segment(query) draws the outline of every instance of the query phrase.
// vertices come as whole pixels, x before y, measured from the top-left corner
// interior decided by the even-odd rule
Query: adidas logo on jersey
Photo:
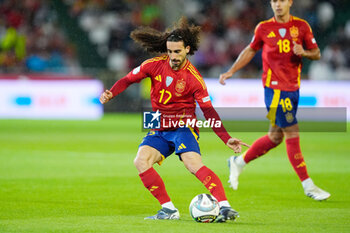
[[[162,78],[161,80],[161,75],[159,75],[155,77],[155,81],[156,80],[160,82],[161,82]]]
[[[272,31],[268,34],[267,38],[271,38],[276,37],[275,33]]]

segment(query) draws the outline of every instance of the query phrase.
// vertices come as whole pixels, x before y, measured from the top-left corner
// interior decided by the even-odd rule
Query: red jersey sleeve
[[[139,66],[135,68],[124,77],[119,80],[114,84],[110,90],[113,94],[114,97],[121,93],[122,92],[126,89],[132,84],[134,83],[138,83],[143,79],[150,76],[149,75],[149,74],[152,68],[150,64],[146,60],[144,63]]]
[[[264,43],[261,37],[261,24],[258,24],[255,29],[254,34],[254,35],[250,44],[250,47],[255,50],[257,51],[259,50],[263,47],[263,43]]]
[[[194,93],[195,99],[199,105],[204,115],[207,120],[209,119],[221,121],[221,120],[218,114],[212,105],[206,86],[203,79],[201,79],[196,87],[196,89]],[[227,142],[231,137],[226,130],[223,125],[222,123],[220,127],[216,127],[212,128],[213,130],[222,141],[226,144]]]
[[[303,43],[304,47],[308,50],[313,49],[318,47],[318,46],[315,39],[310,26],[307,22],[304,22],[303,26],[303,30],[305,30],[305,35],[303,39]]]

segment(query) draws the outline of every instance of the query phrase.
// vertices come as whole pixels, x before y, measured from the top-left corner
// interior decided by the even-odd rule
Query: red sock
[[[300,147],[300,141],[299,137],[295,137],[297,138],[291,138],[286,140],[286,145],[288,157],[295,171],[299,177],[301,181],[305,180],[305,179],[309,178],[306,167],[306,164],[302,155]]]
[[[279,144],[276,144],[273,142],[271,140],[267,135],[264,136],[256,140],[249,149],[248,149],[243,158],[246,163],[248,163],[253,160],[265,154],[271,149],[277,146]]]
[[[139,175],[144,185],[159,202],[161,205],[165,203],[170,201],[170,197],[168,195],[163,181],[159,175],[153,167],[152,167]]]
[[[223,186],[218,176],[211,170],[205,166],[203,166],[197,171],[195,175],[218,201],[218,202],[227,200],[224,190]]]

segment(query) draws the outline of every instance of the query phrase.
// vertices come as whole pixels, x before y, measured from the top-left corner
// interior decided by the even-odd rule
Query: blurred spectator
[[[0,35],[0,66],[5,68],[6,69],[10,67],[12,67],[20,63],[20,61],[24,58],[26,53],[25,48],[25,36],[20,34],[15,28],[11,27],[2,27],[0,30],[2,31]]]
[[[331,67],[333,69],[341,68],[342,67],[346,66],[346,61],[345,56],[339,43],[334,42],[328,45],[327,45],[323,52],[323,60],[328,63]]]
[[[0,2],[0,41],[1,45],[0,58],[0,72],[54,72],[58,73],[73,72],[79,72],[78,65],[76,58],[72,58],[71,46],[65,37],[62,31],[57,25],[57,18],[55,13],[50,6],[48,1],[42,0],[5,0]],[[70,66],[74,66],[73,70]]]
[[[20,8],[16,7],[11,8],[11,7],[7,1],[0,8],[0,66],[6,70],[18,64],[23,60],[26,54],[25,45],[26,37],[21,33],[20,27],[24,20]]]
[[[77,1],[67,0],[64,2],[70,6],[71,14],[79,23],[83,30],[88,33],[90,41],[97,46],[98,52],[101,56],[107,58],[107,67],[113,71],[126,71],[133,67],[138,65],[145,57],[136,56],[133,54],[144,54],[140,48],[136,48],[129,36],[131,31],[141,25],[148,26],[162,30],[165,28],[161,16],[162,12],[160,8],[157,0],[128,1],[126,0],[117,1],[97,0],[81,0]]]
[[[309,72],[309,78],[313,80],[350,80],[350,37],[346,35],[345,29],[341,28],[337,33],[332,36],[334,41],[329,43],[324,49],[322,53],[321,61],[315,61],[311,64]]]

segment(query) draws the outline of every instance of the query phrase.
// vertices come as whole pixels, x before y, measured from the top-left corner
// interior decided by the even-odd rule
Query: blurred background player
[[[289,160],[302,183],[302,186],[306,195],[316,200],[324,200],[330,197],[329,193],[317,187],[307,173],[306,165],[300,148],[299,129],[296,117],[299,98],[300,79],[302,64],[302,56],[315,61],[321,58],[320,52],[310,27],[307,22],[290,14],[290,8],[293,4],[293,0],[271,0],[271,7],[274,13],[274,17],[268,20],[260,22],[256,27],[254,36],[252,41],[241,53],[230,69],[227,72],[220,75],[220,83],[224,85],[225,81],[250,62],[258,51],[262,48],[263,72],[262,79],[265,91],[265,102],[268,112],[267,117],[270,121],[270,128],[268,134],[256,140],[250,148],[243,154],[237,157],[233,156],[229,158],[230,175],[229,178],[230,185],[235,191],[238,187],[238,178],[244,166],[251,161],[265,154],[270,150],[280,144],[285,136],[286,140],[286,147]]]
[[[115,83],[113,87],[101,94],[100,101],[104,104],[122,92],[130,85],[147,77],[151,77],[151,100],[154,113],[154,117],[164,119],[169,116],[166,122],[177,122],[195,119],[196,100],[207,119],[221,120],[211,103],[207,89],[202,77],[193,65],[187,60],[187,54],[192,55],[198,49],[200,26],[189,25],[186,19],[182,18],[172,31],[163,32],[147,27],[136,29],[130,34],[134,41],[138,43],[149,52],[167,53],[167,55],[157,57],[147,60],[124,77]],[[198,178],[219,202],[220,208],[220,214],[216,221],[223,222],[230,219],[234,220],[239,214],[232,209],[227,199],[221,182],[217,175],[202,163],[198,141],[198,128],[184,127],[174,127],[165,129],[165,125],[161,124],[160,130],[151,130],[145,137],[140,145],[134,163],[144,185],[159,202],[163,206],[156,215],[145,218],[148,219],[179,219],[180,215],[167,193],[162,179],[153,167],[155,163],[161,164],[163,160],[175,151],[188,170]],[[223,126],[213,129],[225,144],[236,152],[241,152],[241,145],[247,145],[236,138],[231,138]]]

